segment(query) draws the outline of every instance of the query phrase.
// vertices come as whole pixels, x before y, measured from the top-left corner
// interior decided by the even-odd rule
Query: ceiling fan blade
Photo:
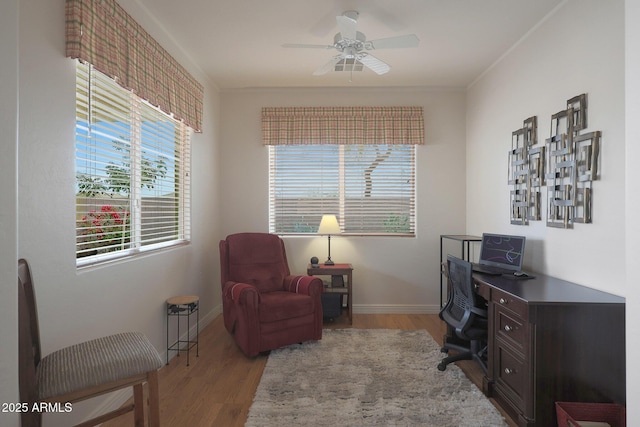
[[[287,44],[282,44],[282,47],[287,48],[308,48],[327,49],[331,49],[335,47],[332,45],[326,45],[306,44],[301,44],[285,43]]]
[[[343,39],[356,40],[356,29],[357,21],[349,16],[341,15],[336,17],[337,24],[340,32]]]
[[[314,70],[313,75],[317,75],[316,76],[325,74],[333,70],[336,64],[342,59],[342,55],[335,55],[331,60],[315,71]]]
[[[391,67],[387,64],[374,56],[366,53],[362,53],[357,58],[360,62],[370,69],[376,73],[380,75],[387,73]]]
[[[398,48],[407,48],[416,47],[419,45],[419,41],[418,37],[414,34],[407,35],[387,38],[375,40],[370,40],[365,43],[365,48],[371,50],[375,49]]]

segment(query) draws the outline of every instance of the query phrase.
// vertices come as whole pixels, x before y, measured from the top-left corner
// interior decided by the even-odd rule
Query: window
[[[421,106],[334,106],[330,107],[262,107],[262,142],[269,147],[269,224],[270,232],[279,234],[300,233],[316,233],[322,214],[335,214],[344,234],[415,235],[415,146],[424,144],[424,112]]]
[[[270,232],[281,234],[316,233],[322,214],[334,214],[338,217],[343,233],[357,234],[400,235],[415,235],[415,145],[385,144],[362,144],[352,145],[330,144],[296,145],[269,145],[269,197],[270,201],[269,220]]]
[[[190,128],[149,104],[88,64],[77,61],[76,80],[76,253],[79,266],[95,262],[186,242],[190,237]]]

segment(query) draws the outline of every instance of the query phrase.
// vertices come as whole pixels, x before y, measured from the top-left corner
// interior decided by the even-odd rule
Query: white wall
[[[625,191],[624,2],[620,0],[603,2],[596,0],[571,1],[565,3],[468,90],[467,113],[467,232],[474,234],[490,231],[525,235],[527,239],[525,262],[527,268],[620,295],[625,293],[625,272],[620,267],[625,245]],[[531,222],[529,226],[509,225],[509,187],[507,183],[507,154],[511,147],[511,133],[522,126],[523,119],[536,115],[538,119],[538,140],[542,145],[550,133],[551,115],[565,109],[567,99],[582,93],[588,93],[588,131],[602,130],[601,180],[593,182],[593,224],[577,224],[569,230],[546,227],[545,221]],[[546,188],[541,195],[546,200]],[[546,215],[546,203],[541,211]]]
[[[0,356],[0,402],[19,402],[17,368],[18,364],[17,315],[17,229],[17,166],[18,76],[18,0],[6,0],[0,4],[0,58],[4,58],[0,67],[0,339],[3,344]],[[10,427],[19,425],[18,414],[0,413],[0,425]]]
[[[354,312],[437,312],[439,305],[439,235],[445,233],[463,233],[465,210],[464,190],[465,182],[464,147],[464,92],[459,90],[423,90],[419,89],[363,90],[347,89],[318,89],[244,90],[223,92],[222,167],[224,186],[221,195],[223,234],[247,231],[268,231],[268,152],[261,142],[260,108],[267,106],[415,105],[424,107],[425,115],[426,145],[417,148],[417,238],[381,237],[332,237],[332,259],[337,262],[348,262],[354,265]],[[304,273],[311,256],[327,259],[327,238],[315,237],[290,237],[285,240],[290,267],[293,273]]]
[[[626,246],[626,297],[627,309],[626,313],[627,377],[627,399],[631,404],[627,404],[627,426],[640,425],[640,370],[640,366],[636,361],[636,356],[640,351],[640,309],[640,281],[638,277],[638,259],[640,259],[640,247],[637,243],[640,239],[640,223],[637,218],[640,210],[640,193],[637,188],[640,181],[640,168],[636,165],[640,155],[640,128],[637,121],[640,116],[640,50],[640,28],[637,24],[640,19],[640,3],[635,0],[625,0],[625,61],[626,69],[625,86],[626,102],[626,180],[628,184],[626,190],[626,220],[625,233],[627,237]]]
[[[200,296],[202,320],[206,323],[220,311],[220,296],[214,284],[219,281],[216,244],[220,226],[218,210],[218,175],[215,168],[218,160],[219,95],[155,22],[140,9],[135,0],[122,0],[118,2],[206,86],[203,133],[194,135],[192,145],[192,243],[188,245],[101,267],[77,271],[75,264],[74,156],[75,84],[74,61],[64,56],[64,1],[20,0],[19,64],[20,68],[19,99],[20,110],[19,127],[20,131],[18,188],[20,221],[18,229],[19,256],[28,259],[31,265],[37,294],[43,353],[47,354],[64,346],[100,336],[127,330],[137,330],[146,334],[163,357],[165,353],[165,299],[174,295],[193,294]],[[70,415],[45,416],[46,425],[70,425],[81,420],[90,412],[102,409],[94,402],[77,404]],[[14,364],[14,356],[3,351],[1,357]],[[5,393],[14,393],[14,387],[1,387]],[[111,398],[104,405],[120,404]],[[15,288],[15,274],[11,282]]]
[[[487,230],[526,235],[528,239],[525,262],[531,269],[623,296],[626,300],[627,408],[627,425],[640,425],[640,370],[634,359],[640,347],[638,335],[640,294],[637,277],[640,230],[637,219],[640,202],[636,183],[640,181],[640,173],[635,163],[640,156],[638,148],[640,104],[640,87],[637,77],[640,73],[640,31],[636,23],[640,17],[640,9],[636,1],[569,0],[468,90],[467,123],[467,232],[478,233]],[[538,115],[540,143],[550,135],[550,115],[565,108],[566,100],[585,91],[588,95],[588,130],[602,130],[602,180],[594,182],[593,224],[578,224],[571,230],[547,228],[542,220],[525,227],[509,225],[509,199],[506,181],[507,153],[510,148],[511,132],[519,128],[526,117]],[[488,193],[485,188],[495,188],[496,192]]]

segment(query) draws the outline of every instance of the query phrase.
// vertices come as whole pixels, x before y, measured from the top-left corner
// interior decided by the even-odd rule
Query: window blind
[[[144,101],[89,65],[78,61],[76,76],[76,256],[82,264],[187,241],[190,237],[190,128]]]
[[[66,0],[65,13],[66,56],[90,63],[98,70],[106,75],[115,79],[123,88],[131,90],[154,106],[184,122],[197,132],[201,132],[204,87],[114,0]]]
[[[305,145],[269,145],[269,185],[270,195],[269,226],[270,232],[280,234],[316,233],[322,214],[336,214],[343,234],[415,235],[415,145],[377,144],[355,145],[321,144]]]

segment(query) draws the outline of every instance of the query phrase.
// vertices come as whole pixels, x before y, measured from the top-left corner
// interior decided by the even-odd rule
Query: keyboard
[[[479,273],[494,275],[513,274],[515,270],[511,270],[504,268],[474,263],[472,267],[473,271]]]

